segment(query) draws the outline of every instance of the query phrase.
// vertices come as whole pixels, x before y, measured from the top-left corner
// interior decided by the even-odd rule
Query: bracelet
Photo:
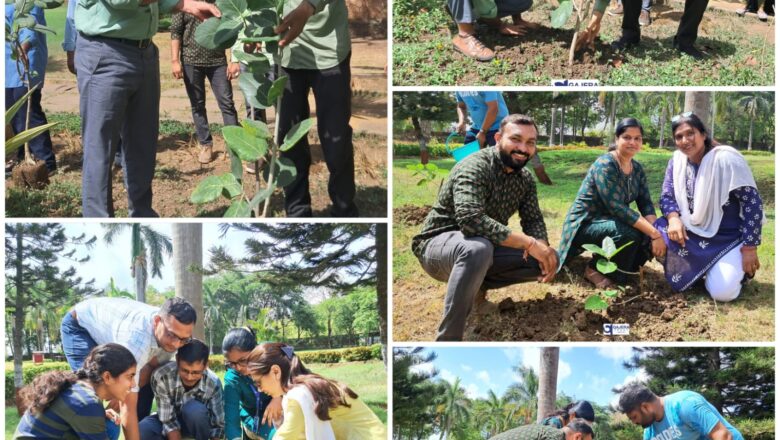
[[[526,247],[524,251],[523,256],[524,260],[528,260],[526,259],[528,258],[530,249],[535,245],[536,245],[537,241],[534,237],[531,237],[532,241],[531,244]]]

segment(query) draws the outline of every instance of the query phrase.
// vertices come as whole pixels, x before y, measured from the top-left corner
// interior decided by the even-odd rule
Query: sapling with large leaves
[[[634,242],[630,241],[617,248],[612,238],[607,236],[603,239],[601,247],[594,244],[584,244],[583,247],[594,254],[603,257],[598,259],[596,267],[599,272],[605,275],[619,270],[617,264],[610,260],[622,250]],[[609,307],[607,300],[616,298],[619,294],[619,290],[623,291],[623,288],[619,287],[618,290],[606,290],[588,297],[585,302],[585,310],[602,310]]]
[[[568,63],[570,67],[574,63],[574,58],[580,26],[587,16],[591,11],[592,0],[561,0],[558,7],[551,14],[551,23],[552,27],[558,29],[563,27],[568,21],[572,14],[576,12],[576,18],[572,42],[570,47]]]
[[[278,146],[278,122],[273,135],[265,123],[249,119],[243,120],[240,126],[227,126],[221,130],[231,157],[231,173],[208,177],[201,182],[191,196],[191,201],[198,204],[207,203],[217,199],[222,195],[232,202],[224,217],[248,217],[253,213],[258,217],[267,215],[271,196],[277,187],[284,187],[293,181],[297,173],[294,163],[288,159],[281,157],[281,153],[290,149],[306,135],[314,123],[314,118],[309,118],[294,125]],[[235,57],[247,66],[246,72],[240,76],[239,85],[250,106],[257,109],[263,109],[275,106],[277,116],[281,105],[281,97],[287,82],[286,75],[273,80],[269,74],[273,66],[278,66],[280,59],[279,35],[275,34],[274,29],[280,22],[284,0],[217,0],[216,4],[222,13],[222,18],[211,18],[200,24],[195,33],[197,44],[210,49],[227,49],[240,40],[246,47],[263,46],[263,51],[258,53],[252,51],[236,52]],[[262,173],[267,185],[262,188],[259,181],[259,170],[254,195],[244,194],[242,182],[242,161],[257,163],[262,160],[268,161]],[[264,206],[261,211],[260,204],[264,202]]]
[[[23,39],[22,33],[26,30],[56,34],[53,30],[37,22],[31,11],[36,5],[42,9],[54,8],[62,5],[63,0],[9,0],[6,4],[14,4],[14,13],[11,23],[6,23],[5,32],[5,40],[9,43],[11,60],[15,61],[14,66],[6,66],[6,68],[16,68],[19,76],[28,89],[26,94],[5,111],[5,122],[8,126],[20,109],[27,103],[24,130],[7,139],[5,143],[5,149],[6,157],[15,153],[19,147],[24,146],[24,162],[18,169],[19,183],[35,187],[45,186],[48,182],[48,172],[45,163],[41,162],[37,164],[29,148],[29,141],[44,133],[58,123],[49,123],[29,129],[31,110],[29,103],[30,96],[36,91],[40,84],[33,85],[33,79],[43,73],[31,70],[27,52],[24,46],[28,41]]]

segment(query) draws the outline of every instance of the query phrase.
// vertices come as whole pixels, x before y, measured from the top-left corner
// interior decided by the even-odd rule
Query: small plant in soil
[[[23,48],[25,41],[21,41],[21,32],[26,29],[36,32],[45,32],[56,34],[53,30],[43,25],[37,23],[35,17],[30,14],[34,6],[46,9],[57,7],[62,4],[62,0],[15,0],[13,19],[11,23],[6,23],[5,38],[11,49],[10,57],[14,61],[21,61],[15,64],[19,75],[27,86],[28,92],[5,112],[5,122],[7,127],[38,86],[32,86],[31,80],[40,73],[31,70],[28,58]],[[24,158],[22,163],[15,167],[12,173],[12,179],[16,185],[22,188],[29,188],[41,189],[49,184],[48,171],[45,163],[34,158],[29,147],[29,141],[40,135],[58,123],[51,123],[28,129],[31,112],[31,108],[28,104],[25,122],[25,129],[12,137],[6,138],[5,147],[6,159],[15,154],[20,146],[24,145]]]
[[[596,267],[599,272],[605,275],[619,270],[617,264],[610,260],[622,250],[633,243],[633,240],[626,243],[617,249],[614,242],[611,237],[605,237],[600,247],[594,244],[584,244],[583,247],[594,254],[602,257],[597,262]],[[606,290],[590,296],[585,300],[584,306],[586,310],[603,310],[608,308],[610,304],[608,301],[614,300],[621,293],[625,292],[625,287],[619,285],[616,290]]]
[[[231,157],[231,173],[208,177],[201,182],[191,195],[191,202],[202,205],[224,196],[232,202],[226,213],[224,217],[250,217],[253,213],[257,217],[266,217],[271,196],[277,187],[283,187],[291,183],[297,174],[295,166],[289,159],[281,157],[281,153],[290,149],[307,134],[315,121],[311,117],[293,126],[278,146],[278,122],[274,134],[264,122],[249,119],[243,120],[240,126],[222,127],[222,133]],[[284,0],[217,0],[216,4],[222,14],[222,18],[210,18],[199,25],[195,33],[197,43],[209,49],[227,49],[240,39],[246,48],[264,45],[264,53],[236,52],[234,56],[247,66],[247,71],[239,77],[239,86],[252,108],[263,109],[275,106],[277,116],[281,106],[281,97],[288,78],[284,75],[272,81],[268,74],[272,70],[271,58],[277,67],[280,62],[279,36],[274,33],[274,29],[280,22]],[[256,163],[255,194],[245,194],[242,182],[243,172],[242,161]],[[264,162],[263,177],[266,182],[265,187],[260,184],[259,164]]]
[[[419,163],[417,164],[411,164],[407,165],[407,169],[413,172],[413,176],[421,178],[417,181],[417,186],[424,186],[433,181],[434,181],[437,175],[439,168],[436,164],[430,163],[425,164]]]
[[[568,63],[570,67],[574,61],[576,44],[580,26],[587,18],[591,12],[591,8],[592,0],[561,0],[558,7],[551,14],[551,21],[552,27],[558,29],[564,26],[569,19],[572,13],[576,12],[576,19],[573,36],[569,52],[569,56]]]

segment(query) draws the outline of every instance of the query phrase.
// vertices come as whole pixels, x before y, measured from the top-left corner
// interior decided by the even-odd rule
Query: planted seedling
[[[594,254],[603,257],[598,260],[596,266],[598,271],[605,275],[619,270],[617,264],[610,260],[622,250],[633,243],[633,240],[626,243],[617,249],[614,242],[611,237],[604,237],[601,247],[594,244],[584,244],[583,247]],[[606,290],[590,296],[585,301],[585,310],[603,310],[609,307],[609,300],[613,300],[621,293],[625,291],[624,287],[618,285],[617,290]]]
[[[249,217],[254,213],[255,217],[267,216],[271,196],[276,188],[290,185],[297,175],[296,167],[291,160],[281,157],[281,153],[290,149],[307,134],[315,121],[312,117],[294,125],[286,135],[280,145],[276,144],[278,137],[278,121],[273,134],[265,123],[248,119],[242,121],[241,126],[226,126],[221,130],[231,157],[231,173],[207,177],[196,188],[191,196],[191,202],[198,204],[208,203],[222,196],[230,200],[231,204],[224,217]],[[217,0],[216,4],[222,14],[221,18],[210,18],[199,25],[195,33],[197,44],[210,49],[227,49],[239,40],[247,47],[262,44],[264,51],[260,53],[236,52],[235,57],[247,66],[247,71],[239,77],[239,86],[251,107],[259,109],[274,107],[278,116],[281,105],[281,97],[288,78],[284,75],[273,81],[269,74],[273,65],[279,66],[280,60],[279,35],[274,34],[274,28],[280,23],[284,0]],[[262,173],[267,185],[261,188],[258,171],[254,194],[246,194],[242,185],[243,170],[242,161],[258,163],[263,158],[267,164]],[[261,211],[260,204],[264,202],[264,206]]]
[[[580,27],[587,17],[591,12],[591,8],[592,0],[561,0],[558,7],[551,14],[551,23],[552,27],[558,29],[563,27],[568,21],[572,14],[576,12],[576,19],[572,42],[570,47],[568,64],[573,66],[576,45]]]
[[[413,164],[407,165],[407,169],[413,172],[413,176],[421,178],[417,181],[417,186],[424,186],[433,181],[434,181],[437,175],[439,168],[438,166],[432,163],[425,164],[419,163],[417,164]]]
[[[37,6],[43,9],[58,7],[62,4],[62,0],[15,0],[6,3],[14,3],[14,13],[12,23],[6,23],[5,38],[10,46],[10,56],[11,60],[20,62],[14,63],[23,82],[27,86],[28,92],[10,107],[5,114],[5,125],[9,125],[14,117],[38,87],[31,84],[33,78],[40,74],[31,70],[28,58],[22,46],[26,41],[22,41],[21,32],[26,29],[36,32],[45,32],[56,34],[53,30],[43,25],[37,23],[35,17],[31,15],[32,8]],[[28,130],[32,106],[27,105],[24,130],[10,138],[6,138],[5,147],[6,160],[11,155],[15,155],[19,147],[24,146],[24,161],[14,168],[12,176],[15,183],[21,187],[43,188],[49,183],[47,166],[43,161],[36,161],[29,147],[29,141],[40,135],[59,123],[49,123]]]

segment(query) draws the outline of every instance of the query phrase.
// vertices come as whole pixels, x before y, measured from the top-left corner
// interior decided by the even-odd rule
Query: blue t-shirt
[[[27,54],[29,59],[31,72],[36,72],[38,75],[31,75],[31,86],[43,82],[47,63],[48,53],[45,33],[33,31],[25,28],[20,31],[19,36],[19,40],[22,44],[26,41],[30,42],[31,47]],[[20,74],[22,63],[11,59],[11,55],[10,42],[5,42],[5,88],[16,88],[26,86]],[[30,15],[34,17],[37,23],[45,26],[46,22],[43,11],[40,7],[36,6],[31,9]],[[6,24],[10,25],[12,23],[14,11],[14,3],[5,5]],[[6,103],[7,108],[14,103]],[[17,62],[19,66],[17,70]]]
[[[744,440],[740,432],[735,429],[704,397],[693,391],[681,391],[663,397],[664,405],[664,419],[660,422],[656,422],[644,430],[644,440],[651,440],[702,440],[709,439],[709,434],[720,421],[731,433],[734,440]]]
[[[486,103],[498,101],[498,113],[494,122],[488,131],[498,130],[501,122],[509,113],[505,102],[500,92],[494,92],[460,91],[455,93],[457,102],[463,102],[467,107],[470,115],[473,121],[473,129],[478,130],[482,127],[488,107]]]
[[[78,439],[93,440],[107,440],[105,410],[93,387],[77,382],[60,394],[47,409],[40,414],[34,416],[28,411],[24,414],[17,428],[14,439],[59,439],[74,440]]]

